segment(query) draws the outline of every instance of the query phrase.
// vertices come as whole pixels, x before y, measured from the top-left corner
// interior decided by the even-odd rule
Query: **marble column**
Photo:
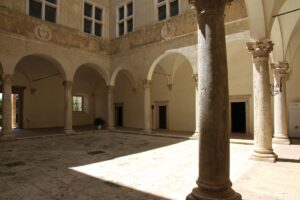
[[[73,108],[72,109],[73,105],[72,88],[73,82],[71,81],[66,81],[64,82],[65,90],[65,118],[64,133],[67,134],[72,134],[74,133],[73,128],[72,120]]]
[[[108,107],[108,128],[109,130],[113,130],[115,129],[114,118],[114,86],[107,86],[107,96],[108,100],[107,98],[108,103],[107,101]]]
[[[144,132],[147,133],[151,133],[152,131],[152,121],[151,104],[151,81],[149,80],[144,80],[144,84],[143,82],[144,88]]]
[[[194,0],[194,6],[197,11],[198,27],[199,25],[198,36],[198,78],[199,100],[200,111],[199,116],[199,144],[199,176],[197,182],[197,187],[187,196],[187,200],[240,200],[241,196],[232,189],[232,184],[230,180],[230,160],[229,131],[229,100],[228,77],[224,20],[224,14],[225,6],[228,1],[224,0]]]
[[[2,115],[2,137],[1,139],[5,140],[14,139],[13,131],[12,126],[12,89],[13,79],[13,75],[7,74],[5,75],[4,75],[2,80],[3,92],[3,96]]]
[[[200,130],[199,123],[199,108],[198,91],[198,74],[193,74],[193,79],[195,83],[195,131],[192,137],[193,138],[198,138],[199,136],[199,128]]]
[[[274,76],[274,84],[276,87],[278,91],[274,91],[276,92],[274,98],[274,134],[273,143],[280,144],[285,144],[289,145],[291,142],[288,136],[288,113],[287,109],[286,88],[286,79],[289,73],[289,67],[288,63],[284,62],[280,62],[278,63],[272,63],[271,66],[272,70],[273,68]]]
[[[260,41],[256,41],[248,42],[247,45],[249,51],[252,55],[253,61],[253,86],[254,108],[254,151],[249,159],[271,162],[275,162],[277,157],[272,148],[272,132],[271,109],[270,79],[269,76],[269,54],[273,48],[273,43],[269,40],[264,40]]]

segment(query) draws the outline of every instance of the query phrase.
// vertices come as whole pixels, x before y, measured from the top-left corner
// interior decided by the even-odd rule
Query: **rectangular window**
[[[177,16],[179,13],[179,1],[177,0],[157,0],[157,8],[158,20],[160,21],[166,19],[170,17]]]
[[[117,12],[117,35],[120,36],[124,35],[133,31],[134,29],[134,7],[133,2],[128,2],[118,7]]]
[[[73,111],[76,112],[83,112],[83,96],[73,96],[73,103],[72,101],[73,105]]]
[[[55,23],[56,22],[57,14],[57,1],[59,0],[29,0],[29,15],[35,17],[51,22]]]
[[[87,33],[97,36],[102,37],[103,27],[103,9],[98,6],[97,6],[94,4],[89,3],[85,2],[84,5],[84,21],[83,30],[86,34]]]

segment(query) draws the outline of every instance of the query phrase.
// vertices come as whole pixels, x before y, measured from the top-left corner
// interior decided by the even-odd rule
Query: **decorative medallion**
[[[44,25],[39,25],[34,28],[34,32],[37,38],[44,41],[48,41],[51,40],[51,35],[52,37],[51,31],[48,26]]]
[[[176,30],[176,26],[172,23],[168,23],[164,25],[161,30],[161,34],[162,38],[166,39],[164,40],[168,40],[172,39],[175,35]]]

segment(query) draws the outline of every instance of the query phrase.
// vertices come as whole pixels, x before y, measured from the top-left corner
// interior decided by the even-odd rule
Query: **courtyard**
[[[100,133],[89,133],[66,136],[43,137],[1,142],[0,149],[0,200],[7,200],[97,200],[110,200],[121,199],[125,200],[162,199],[182,200],[191,192],[192,188],[196,186],[195,182],[198,175],[198,140],[180,138],[110,132],[104,131]],[[256,162],[247,159],[254,148],[251,140],[236,139],[231,141],[231,164],[231,178],[234,189],[243,195],[244,200],[298,200],[300,196],[300,148],[299,141],[294,140],[292,145],[274,145],[274,150],[279,156],[277,163]]]

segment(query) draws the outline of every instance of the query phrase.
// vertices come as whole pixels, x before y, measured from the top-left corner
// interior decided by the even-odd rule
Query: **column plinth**
[[[193,0],[194,7],[197,11],[198,27],[198,97],[198,105],[200,109],[199,116],[199,176],[197,182],[197,187],[187,196],[186,200],[241,200],[241,195],[235,192],[232,188],[232,184],[230,180],[230,170],[229,131],[229,100],[228,75],[226,49],[224,21],[224,14],[225,6],[228,1],[212,0]]]
[[[272,132],[271,109],[270,79],[269,74],[269,54],[273,49],[273,43],[269,40],[263,40],[259,41],[248,42],[247,45],[249,51],[252,55],[253,61],[253,85],[254,107],[254,151],[250,157],[250,159],[254,160],[270,162],[275,162],[278,156],[273,152],[272,145]]]
[[[274,85],[276,88],[274,99],[274,134],[273,143],[280,144],[284,144],[288,145],[292,143],[291,142],[288,136],[288,113],[287,109],[286,88],[286,79],[289,73],[289,67],[288,63],[284,62],[280,62],[278,63],[272,63],[271,66],[272,70],[273,68],[274,76]]]
[[[114,117],[114,86],[107,86],[107,90],[108,106],[108,129],[112,131],[113,130],[115,130]]]
[[[2,131],[1,140],[11,140],[15,139],[15,136],[13,135],[12,122],[12,89],[13,79],[13,75],[7,74],[3,76],[3,84],[2,82],[3,88],[3,98],[2,117]]]
[[[71,81],[66,81],[63,83],[65,87],[65,116],[64,133],[67,134],[74,134],[73,126],[72,121],[73,103],[72,96],[72,88],[73,82]]]
[[[144,80],[143,84],[144,88],[144,132],[149,134],[150,133],[152,132],[152,121],[151,104],[151,81],[149,80]]]

